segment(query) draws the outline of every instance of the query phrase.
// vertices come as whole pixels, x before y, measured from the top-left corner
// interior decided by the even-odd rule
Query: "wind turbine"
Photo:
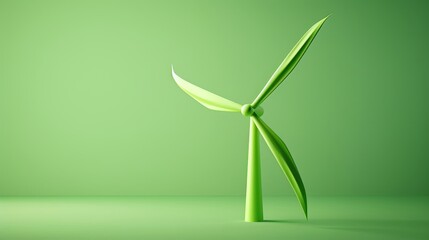
[[[264,112],[261,104],[284,80],[292,71],[301,59],[322,26],[328,17],[326,17],[314,25],[307,31],[293,48],[273,74],[263,89],[251,104],[246,104],[242,105],[212,93],[188,82],[177,75],[172,66],[172,75],[175,81],[182,90],[204,106],[212,110],[231,112],[240,112],[245,116],[250,118],[249,142],[246,196],[245,222],[258,222],[263,221],[263,210],[262,201],[260,155],[259,148],[259,131],[286,176],[296,195],[304,212],[306,218],[308,218],[307,211],[307,199],[304,185],[295,163],[288,149],[285,144],[281,139],[261,118]]]

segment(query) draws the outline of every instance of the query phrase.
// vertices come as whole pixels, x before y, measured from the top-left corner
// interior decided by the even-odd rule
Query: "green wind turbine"
[[[240,112],[245,116],[250,118],[248,161],[245,216],[245,221],[250,222],[256,222],[263,221],[263,210],[262,201],[260,155],[259,148],[259,131],[282,169],[293,189],[307,218],[307,201],[305,188],[297,167],[288,149],[285,144],[280,138],[261,118],[264,111],[260,105],[284,80],[292,71],[298,63],[328,17],[325,17],[310,28],[297,43],[273,74],[265,86],[253,102],[250,104],[241,105],[212,93],[188,82],[184,80],[176,74],[172,67],[172,76],[181,89],[201,104],[211,110],[231,112]]]

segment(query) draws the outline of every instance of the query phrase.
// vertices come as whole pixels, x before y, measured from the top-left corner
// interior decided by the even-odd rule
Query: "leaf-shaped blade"
[[[253,121],[266,142],[269,148],[273,154],[290,183],[304,211],[306,217],[307,219],[307,201],[305,188],[295,163],[290,153],[285,144],[275,132],[258,116],[255,113],[252,117]]]
[[[241,106],[240,104],[234,102],[219,96],[199,87],[188,82],[183,79],[177,75],[174,70],[172,66],[172,75],[175,81],[182,90],[201,104],[206,107],[212,110],[220,111],[235,112],[240,112]]]
[[[271,77],[260,93],[253,102],[252,105],[255,109],[275,90],[292,71],[301,59],[313,40],[316,36],[319,30],[328,17],[324,18],[312,26],[302,37],[294,47],[289,53]]]

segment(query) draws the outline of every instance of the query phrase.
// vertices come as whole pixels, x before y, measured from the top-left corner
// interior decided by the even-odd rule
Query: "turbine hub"
[[[241,107],[241,111],[242,115],[248,117],[253,115],[254,114],[259,115],[257,116],[262,116],[264,112],[263,108],[260,106],[258,106],[255,110],[250,104],[246,104]]]

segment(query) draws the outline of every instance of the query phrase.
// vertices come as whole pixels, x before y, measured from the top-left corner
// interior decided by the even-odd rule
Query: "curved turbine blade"
[[[319,30],[328,17],[324,18],[312,26],[302,37],[286,57],[281,64],[273,74],[265,86],[260,93],[256,98],[251,105],[256,108],[275,90],[292,71],[301,59],[313,40],[316,36]]]
[[[251,117],[267,144],[280,166],[290,183],[304,211],[306,217],[307,219],[307,201],[305,188],[295,163],[290,153],[285,144],[275,132],[258,116],[255,114]]]
[[[186,81],[177,75],[174,70],[172,66],[172,75],[175,81],[182,90],[201,104],[206,107],[212,110],[220,111],[235,112],[240,112],[241,106],[240,104],[234,102],[219,96],[201,88]]]

